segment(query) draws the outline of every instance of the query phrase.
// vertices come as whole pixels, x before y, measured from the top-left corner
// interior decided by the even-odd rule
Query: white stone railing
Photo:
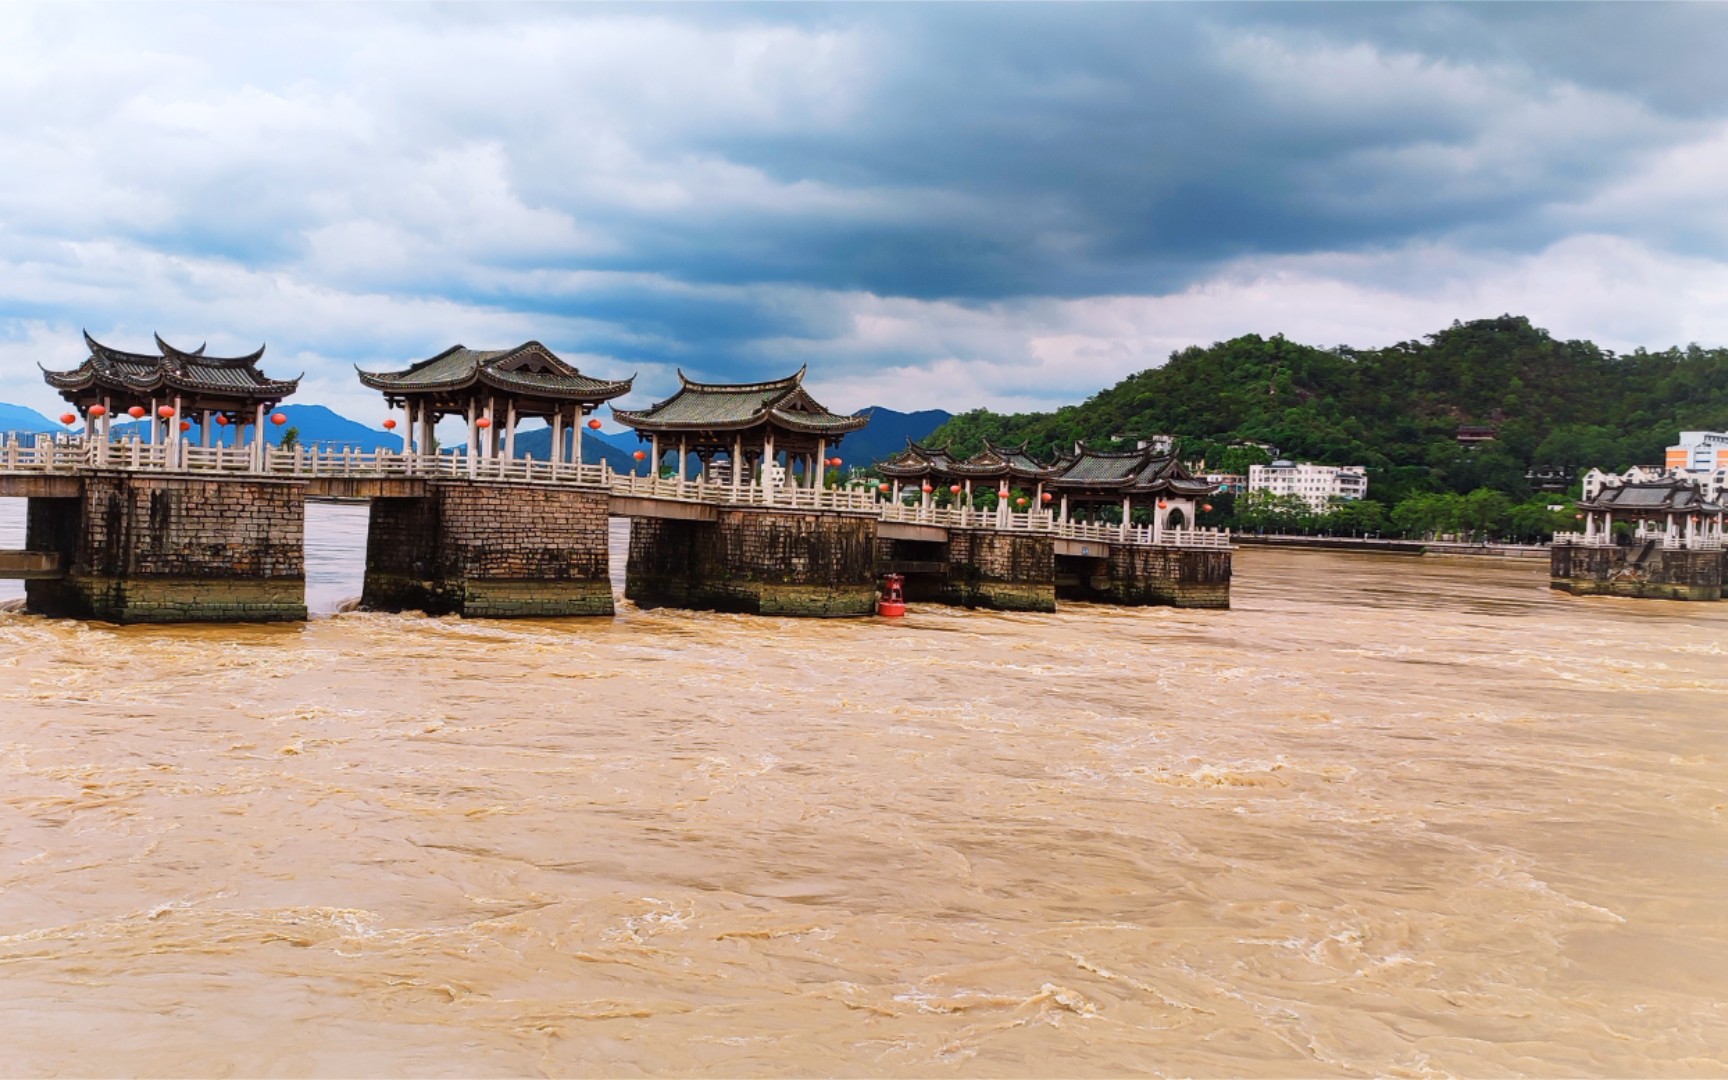
[[[1552,544],[1556,546],[1607,547],[1614,546],[1613,537],[1607,533],[1588,534],[1580,532],[1558,532],[1553,535]]]
[[[1044,510],[980,510],[964,507],[944,507],[887,503],[881,505],[882,520],[911,524],[923,524],[949,528],[976,529],[1047,534],[1060,538],[1103,543],[1227,550],[1231,547],[1229,531],[1208,529],[1165,529],[1157,532],[1150,526],[1076,522],[1062,522],[1052,512]]]

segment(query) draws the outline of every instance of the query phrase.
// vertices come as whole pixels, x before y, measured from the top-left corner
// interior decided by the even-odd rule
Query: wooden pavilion
[[[634,378],[610,382],[585,376],[538,341],[530,341],[508,350],[472,350],[460,344],[398,372],[358,372],[362,384],[384,393],[388,407],[404,409],[406,423],[405,452],[423,454],[435,452],[434,429],[444,416],[462,416],[467,424],[469,460],[515,457],[515,434],[524,419],[545,419],[552,429],[552,461],[582,464],[581,420],[601,404],[630,391]]]
[[[105,453],[116,411],[148,422],[144,432],[147,444],[165,443],[173,454],[184,440],[169,437],[176,424],[198,419],[200,445],[211,446],[213,425],[235,427],[237,445],[244,444],[247,424],[252,426],[252,444],[259,447],[266,415],[297,389],[300,379],[272,380],[257,368],[265,347],[239,357],[207,357],[204,345],[190,352],[173,347],[156,334],[157,354],[127,352],[102,345],[87,332],[83,333],[90,355],[76,368],[65,372],[43,369],[44,379],[86,420],[86,432]]]
[[[801,384],[806,370],[802,368],[783,379],[744,384],[697,383],[679,372],[680,388],[673,396],[641,411],[613,409],[616,420],[636,430],[640,439],[650,443],[653,468],[657,473],[665,453],[676,451],[678,477],[686,476],[688,454],[694,453],[706,472],[719,455],[726,455],[725,475],[735,488],[742,488],[757,467],[761,467],[760,482],[765,492],[771,491],[777,455],[786,454],[785,480],[792,481],[794,464],[802,464],[803,486],[819,489],[830,452],[837,450],[845,434],[866,426],[869,417],[836,415],[817,402]]]
[[[1120,505],[1122,526],[1127,527],[1137,507],[1149,509],[1155,538],[1170,528],[1195,528],[1200,500],[1216,491],[1217,485],[1191,476],[1173,454],[1149,447],[1123,452],[1096,451],[1080,443],[1072,454],[1061,456],[1054,464],[1055,474],[1044,482],[1045,488],[1059,499],[1058,516],[1065,523],[1076,508],[1090,511],[1094,516],[1100,507]]]
[[[1667,478],[1649,482],[1631,482],[1604,487],[1594,498],[1577,503],[1585,521],[1584,535],[1588,543],[1599,537],[1611,544],[1615,520],[1634,522],[1637,539],[1674,549],[1704,549],[1721,547],[1725,512],[1723,505],[1706,500],[1697,482],[1675,478]]]

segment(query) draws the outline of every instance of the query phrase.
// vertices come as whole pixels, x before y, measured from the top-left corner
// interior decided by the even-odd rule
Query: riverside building
[[[1365,498],[1367,491],[1366,470],[1359,466],[1331,466],[1280,459],[1268,465],[1250,465],[1248,492],[1264,491],[1274,495],[1297,495],[1316,510],[1323,510],[1334,500],[1356,501]]]

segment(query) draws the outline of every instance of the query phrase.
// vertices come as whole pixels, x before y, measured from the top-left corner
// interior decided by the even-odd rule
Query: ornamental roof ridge
[[[799,387],[807,370],[807,363],[790,376],[751,383],[705,383],[690,379],[679,367],[677,373],[682,389],[702,392],[729,392],[738,393],[761,392]]]
[[[157,333],[154,338],[164,358],[177,361],[182,365],[189,363],[206,367],[229,368],[237,368],[248,367],[255,364],[262,358],[267,346],[262,344],[253,353],[234,357],[211,357],[204,355],[208,343],[203,343],[194,351],[181,350],[165,342]]]

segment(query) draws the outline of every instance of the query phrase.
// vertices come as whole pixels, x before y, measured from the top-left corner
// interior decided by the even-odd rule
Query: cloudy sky
[[[1186,346],[1255,331],[1321,344],[1381,345],[1504,311],[1619,349],[1728,341],[1728,5],[1255,5],[439,6],[0,6],[0,398],[58,411],[35,370],[81,360],[80,327],[119,347],[146,348],[152,334],[229,353],[268,343],[267,371],[307,375],[301,395],[372,422],[383,410],[351,378],[351,366],[396,367],[456,343],[493,348],[536,337],[595,375],[638,374],[637,405],[670,391],[678,368],[709,380],[766,377],[810,363],[812,387],[833,407],[1043,408],[1079,399]]]

